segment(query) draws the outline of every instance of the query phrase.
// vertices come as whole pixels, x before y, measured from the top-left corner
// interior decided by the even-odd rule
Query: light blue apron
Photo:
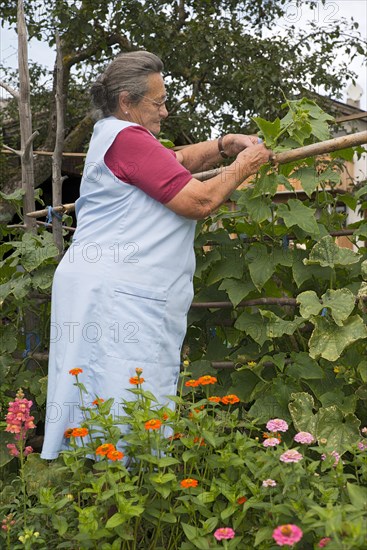
[[[76,379],[68,371],[74,368],[84,369],[79,378],[89,392],[85,401],[90,403],[97,397],[115,399],[114,414],[122,414],[121,398],[131,400],[129,378],[136,375],[135,368],[143,368],[144,387],[155,395],[161,405],[174,406],[166,396],[176,394],[179,369],[181,348],[186,329],[186,320],[193,296],[192,280],[195,267],[193,244],[196,222],[178,215],[137,188],[116,178],[104,163],[104,156],[119,132],[132,124],[110,117],[96,123],[88,152],[81,185],[80,196],[76,203],[77,227],[72,244],[56,270],[52,291],[51,332],[45,438],[41,458],[55,459],[61,450],[69,448],[63,432],[71,427],[78,427],[83,420],[79,405],[79,391],[73,384]],[[132,171],[139,168],[131,165]]]

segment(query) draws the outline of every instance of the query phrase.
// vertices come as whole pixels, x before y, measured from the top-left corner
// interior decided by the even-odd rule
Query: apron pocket
[[[165,312],[167,298],[165,292],[124,284],[123,286],[115,288],[113,292],[113,302],[108,330],[108,344],[106,352],[108,356],[119,358],[132,361],[155,363],[158,358],[158,353],[162,338],[162,324]]]

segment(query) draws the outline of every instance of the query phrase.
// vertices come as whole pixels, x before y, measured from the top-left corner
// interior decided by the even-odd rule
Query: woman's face
[[[128,112],[127,119],[132,122],[139,124],[147,129],[155,135],[156,135],[160,132],[161,120],[167,117],[168,113],[165,106],[166,92],[162,75],[159,73],[149,74],[147,79],[148,83],[148,91],[136,105],[130,105]]]

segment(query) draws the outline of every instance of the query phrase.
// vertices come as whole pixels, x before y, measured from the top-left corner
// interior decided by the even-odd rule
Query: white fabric
[[[104,156],[118,133],[131,124],[112,117],[96,122],[86,161],[79,198],[76,203],[77,227],[72,244],[56,270],[52,292],[51,332],[45,438],[41,458],[55,459],[61,450],[68,448],[68,441],[63,437],[66,429],[79,426],[83,419],[79,407],[79,391],[74,385],[75,379],[68,370],[82,367],[83,373],[78,377],[88,390],[89,403],[97,397],[105,399],[115,398],[114,413],[121,413],[120,398],[133,399],[129,377],[134,376],[136,367],[143,368],[144,388],[153,392],[161,404],[173,405],[166,396],[176,394],[182,341],[186,331],[186,319],[193,295],[192,281],[195,265],[193,246],[195,221],[179,216],[135,187],[117,179],[104,163]]]

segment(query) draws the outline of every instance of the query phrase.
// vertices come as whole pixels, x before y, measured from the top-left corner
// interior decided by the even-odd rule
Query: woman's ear
[[[128,114],[131,103],[128,98],[129,98],[129,93],[126,91],[122,91],[119,95],[119,107],[120,111],[124,114]]]

